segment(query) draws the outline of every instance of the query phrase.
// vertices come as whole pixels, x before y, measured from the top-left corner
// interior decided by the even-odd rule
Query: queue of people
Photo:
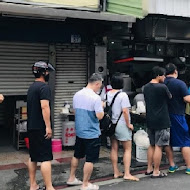
[[[170,165],[168,171],[173,174],[178,168],[178,166],[174,164],[172,146],[181,147],[183,156],[187,167],[186,174],[190,174],[189,170],[190,170],[189,164],[190,154],[189,156],[190,147],[189,132],[186,121],[184,118],[185,108],[186,103],[189,102],[190,95],[185,84],[181,81],[177,79],[177,68],[172,64],[167,64],[166,69],[159,67],[154,67],[152,70],[152,80],[147,84],[144,87],[143,93],[145,98],[147,125],[150,144],[147,155],[148,161],[148,166],[145,175],[149,175],[153,178],[159,178],[166,177],[168,174],[160,172],[160,165],[162,157],[162,149],[166,150],[165,151]],[[111,141],[111,149],[110,156],[113,169],[113,178],[119,178],[121,177],[125,180],[130,180],[139,181],[139,179],[131,175],[130,173],[132,138],[133,125],[131,123],[130,114],[129,110],[131,106],[127,94],[122,92],[123,84],[123,78],[119,73],[112,76],[111,85],[112,88],[107,93],[104,98],[110,105],[115,95],[120,91],[121,91],[116,98],[112,108],[112,122],[117,124],[114,135],[110,137]],[[71,166],[71,173],[67,184],[74,185],[82,184],[81,190],[90,189],[98,189],[99,187],[90,183],[83,177],[83,182],[76,179],[75,174],[76,166],[78,165],[78,161],[73,163],[72,159]],[[119,142],[122,142],[124,153],[123,157],[124,169],[124,173],[118,169],[117,162],[118,164],[118,152]],[[83,121],[89,117],[83,113],[84,105],[82,109],[76,108],[76,131],[81,124],[77,121]],[[94,110],[95,116],[99,119],[97,115],[98,113],[102,113],[102,109],[97,111],[94,104],[88,111]],[[91,131],[93,125],[89,125],[86,127],[86,125],[79,130],[86,130]],[[168,85],[167,81],[174,79],[173,85]],[[85,102],[86,96],[81,94],[81,100]],[[178,112],[172,112],[174,106]],[[90,174],[88,179],[89,181],[92,170],[91,166]],[[75,159],[77,159],[76,154],[74,154]],[[86,154],[86,163],[88,158]],[[84,177],[86,171],[84,168]],[[173,88],[177,88],[176,90],[172,90]],[[94,89],[94,97],[96,92]],[[99,100],[99,104],[95,105],[100,105],[100,98]],[[84,94],[90,97],[91,95]],[[74,96],[74,103],[76,100]],[[76,140],[76,147],[78,146]],[[82,105],[78,106],[82,108]],[[79,91],[75,96],[80,92]]]
[[[146,107],[146,113],[148,134],[150,142],[147,155],[148,161],[148,166],[145,174],[149,175],[153,178],[158,178],[165,177],[168,175],[160,172],[160,166],[162,155],[162,150],[164,147],[170,165],[169,172],[174,172],[178,169],[173,160],[173,152],[171,147],[181,147],[182,153],[187,167],[186,174],[190,174],[190,135],[188,126],[185,117],[185,109],[186,103],[190,103],[190,94],[184,82],[177,79],[178,75],[177,69],[174,64],[167,64],[166,69],[159,67],[152,68],[152,79],[149,83],[145,85],[143,90]],[[49,190],[54,190],[51,179],[51,160],[53,160],[53,156],[51,148],[51,141],[52,133],[50,111],[51,94],[49,86],[45,83],[48,81],[50,72],[55,70],[52,65],[42,61],[38,61],[33,65],[32,70],[35,80],[28,90],[27,99],[28,129],[30,150],[29,151],[30,157],[28,162],[28,166],[30,182],[30,190],[44,189]],[[104,116],[104,108],[105,104],[99,94],[103,81],[102,75],[95,73],[90,76],[87,86],[75,94],[73,98],[73,106],[75,115],[76,140],[74,154],[71,163],[70,175],[67,181],[67,185],[81,185],[80,190],[98,190],[100,186],[90,183],[90,179],[93,169],[94,163],[98,162],[101,142],[100,139],[101,134],[99,122]],[[122,91],[123,87],[123,78],[118,72],[112,76],[111,83],[111,87],[103,99],[107,101],[108,105],[111,104],[113,98],[117,93],[112,109],[112,123],[117,123],[114,135],[110,137],[111,141],[111,149],[110,156],[113,169],[113,177],[118,178],[122,177],[125,180],[139,181],[139,179],[130,173],[132,142],[132,135],[133,127],[130,116],[130,103],[128,95]],[[41,162],[41,171],[45,184],[45,188],[38,185],[36,181],[36,176],[37,162]],[[121,142],[123,147],[123,154],[124,172],[120,171],[117,164],[118,160],[118,154],[119,142]],[[76,178],[76,172],[80,158],[85,158],[85,163],[83,169],[83,181]],[[4,99],[3,95],[0,94],[0,104]]]

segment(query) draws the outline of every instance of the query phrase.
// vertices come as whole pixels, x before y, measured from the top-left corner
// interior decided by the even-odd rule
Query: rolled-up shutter
[[[87,81],[87,50],[86,46],[81,45],[63,44],[57,44],[56,47],[56,69],[55,94],[54,115],[54,138],[61,138],[62,132],[62,121],[63,123],[62,117],[60,113],[60,111],[63,106],[65,101],[67,101],[71,106],[72,104],[72,99],[74,94],[85,86]]]
[[[34,77],[31,70],[33,64],[37,61],[42,60],[47,61],[48,59],[48,44],[35,43],[31,43],[9,42],[4,42],[0,41],[0,93],[4,94],[5,95],[26,95],[27,93],[28,88],[33,81],[34,81]]]

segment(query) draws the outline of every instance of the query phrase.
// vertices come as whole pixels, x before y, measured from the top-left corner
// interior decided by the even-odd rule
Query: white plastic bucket
[[[62,142],[63,146],[74,146],[75,144],[76,137],[75,128],[75,122],[71,121],[65,121],[67,122],[63,122],[62,138]]]
[[[147,163],[147,152],[148,148],[141,146],[136,145],[136,159],[138,162],[142,162]]]

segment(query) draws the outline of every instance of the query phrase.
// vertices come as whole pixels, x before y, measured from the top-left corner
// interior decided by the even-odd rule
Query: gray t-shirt
[[[131,107],[128,96],[125,92],[120,92],[117,96],[114,103],[112,107],[112,122],[115,123],[116,123],[120,115],[123,108],[129,108]],[[112,93],[112,92],[109,91],[107,94],[107,97],[108,105],[110,105],[114,96],[117,92]],[[123,114],[122,115],[118,123],[123,124],[127,125],[126,124]],[[129,115],[129,121],[130,119],[130,113]]]

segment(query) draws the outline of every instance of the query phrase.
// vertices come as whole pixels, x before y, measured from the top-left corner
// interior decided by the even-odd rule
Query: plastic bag
[[[148,134],[143,130],[141,129],[137,131],[134,135],[133,139],[136,145],[141,146],[147,148],[149,147],[150,143],[148,136]]]

